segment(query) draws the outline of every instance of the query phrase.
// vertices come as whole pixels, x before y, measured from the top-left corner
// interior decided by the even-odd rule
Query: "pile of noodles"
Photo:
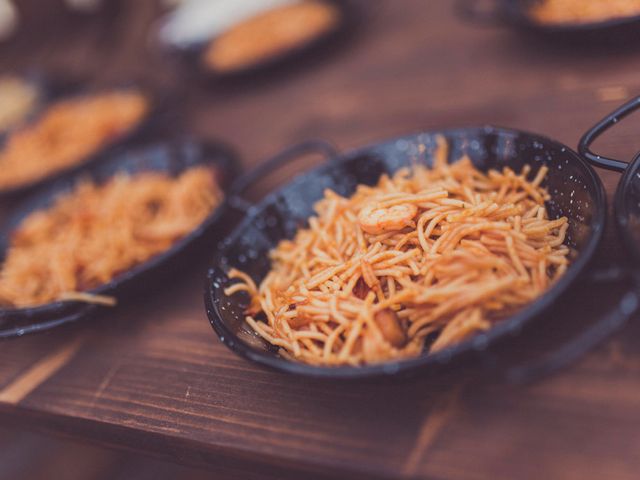
[[[539,23],[557,24],[568,23],[588,23],[605,21],[612,19],[640,15],[640,0],[543,0],[533,4],[529,11],[530,15]]]
[[[215,38],[205,50],[203,58],[204,64],[209,68],[217,71],[226,72],[238,70],[256,65],[301,47],[331,30],[339,21],[340,13],[336,6],[324,1],[304,0],[269,10],[238,24]]]
[[[259,336],[278,347],[284,357],[315,365],[359,365],[417,356],[425,350],[435,352],[485,330],[541,295],[567,269],[569,248],[563,244],[568,226],[566,217],[550,220],[544,204],[549,195],[541,185],[548,168],[542,167],[534,174],[527,165],[519,174],[509,169],[484,173],[475,168],[467,157],[448,165],[446,143],[440,138],[432,170],[420,165],[381,178],[375,187],[360,185],[354,195],[347,199],[329,190],[315,206],[316,216],[309,218],[309,227],[298,231],[294,239],[281,241],[271,253],[272,268],[258,287],[247,274],[234,269],[229,276],[241,280],[225,290],[228,295],[244,290],[252,296],[246,320]]]
[[[78,164],[107,144],[137,126],[145,116],[149,108],[147,99],[139,92],[132,89],[78,97],[59,101],[47,108],[37,119],[25,126],[10,133],[0,152],[0,188],[13,188],[36,181]]]
[[[0,305],[15,307],[35,306],[57,300],[77,300],[100,303],[113,303],[112,299],[81,293],[106,283],[119,274],[166,250],[200,224],[222,199],[222,194],[217,185],[212,171],[204,167],[194,167],[173,178],[163,173],[147,172],[134,175],[118,174],[102,186],[88,181],[80,182],[73,191],[58,197],[51,207],[31,213],[13,233],[8,251],[0,272]]]

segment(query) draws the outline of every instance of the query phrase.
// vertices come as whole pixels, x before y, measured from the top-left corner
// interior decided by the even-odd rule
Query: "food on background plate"
[[[546,24],[587,23],[595,23],[615,19],[640,15],[640,0],[542,0],[534,3],[529,10],[530,15],[537,23]]]
[[[335,5],[319,0],[305,0],[269,10],[238,24],[211,41],[203,54],[203,62],[206,67],[217,72],[229,72],[238,71],[258,65],[302,47],[332,30],[339,23],[341,13]]]
[[[26,119],[27,116],[34,111],[40,95],[37,87],[17,77],[11,76],[2,76],[0,79],[0,132],[3,132],[19,124]]]
[[[292,240],[283,240],[271,252],[271,270],[258,286],[246,273],[232,268],[228,277],[240,280],[224,290],[227,296],[244,290],[252,298],[246,312],[246,321],[259,336],[279,349],[285,358],[315,365],[330,366],[371,364],[417,356],[425,351],[433,353],[484,331],[536,299],[565,272],[569,263],[569,249],[564,242],[569,223],[566,217],[550,219],[544,203],[550,197],[541,185],[548,169],[544,165],[535,173],[526,165],[519,174],[506,167],[501,171],[480,172],[466,156],[448,165],[446,141],[440,137],[432,168],[419,165],[399,170],[392,176],[383,175],[376,186],[359,185],[355,193],[347,199],[328,189],[315,207],[316,215],[309,219],[309,227],[299,230]]]
[[[204,42],[223,33],[238,23],[249,19],[265,11],[285,5],[295,3],[300,0],[232,0],[188,0],[180,3],[178,7],[166,17],[159,31],[159,36],[162,43],[176,47],[183,48]]]
[[[79,164],[111,142],[132,130],[142,121],[149,109],[148,99],[136,89],[127,89],[76,97],[57,101],[47,108],[35,119],[21,128],[10,133],[0,152],[0,189],[18,188],[38,181]]]
[[[98,303],[113,304],[114,299],[85,292],[107,283],[122,273],[165,251],[196,228],[221,202],[223,195],[210,168],[193,166],[175,178],[161,172],[146,172],[133,175],[119,173],[102,185],[87,180],[81,181],[72,190],[57,197],[52,206],[33,212],[25,218],[11,235],[10,244],[0,271],[0,305],[7,307],[29,307],[60,300],[75,300]]]

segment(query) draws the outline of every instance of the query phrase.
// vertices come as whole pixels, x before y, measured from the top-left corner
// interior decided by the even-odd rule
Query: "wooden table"
[[[139,303],[97,319],[44,334],[0,343],[0,417],[4,422],[211,468],[223,478],[335,478],[536,479],[636,479],[640,470],[640,332],[637,321],[573,366],[534,384],[519,387],[502,381],[497,371],[468,363],[424,377],[390,384],[336,384],[300,379],[258,368],[230,352],[217,339],[208,324],[202,302],[202,274],[207,258],[199,266],[161,292],[141,299]],[[547,44],[506,29],[478,28],[458,21],[448,0],[360,0],[364,12],[360,28],[339,50],[279,76],[247,84],[223,87],[197,80],[148,47],[149,23],[159,10],[152,1],[128,2],[130,10],[101,19],[85,19],[58,12],[57,2],[24,1],[30,28],[0,52],[4,70],[39,64],[58,72],[86,75],[96,82],[128,78],[148,80],[163,88],[174,87],[188,130],[205,137],[222,138],[236,146],[248,168],[292,142],[312,137],[326,138],[344,149],[396,135],[428,128],[491,123],[544,133],[573,147],[584,130],[626,98],[640,92],[640,43],[597,49]],[[575,288],[543,326],[497,350],[502,363],[524,350],[541,350],[554,325],[580,325],[591,309],[615,296],[615,288]],[[628,120],[598,144],[601,151],[628,159],[640,145],[636,121]],[[600,264],[626,259],[611,227],[599,256]],[[618,182],[616,174],[601,172],[610,196]]]

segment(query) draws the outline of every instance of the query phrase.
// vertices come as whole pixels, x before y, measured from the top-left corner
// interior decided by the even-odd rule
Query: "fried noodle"
[[[435,352],[488,329],[541,295],[567,269],[569,249],[564,243],[568,227],[567,218],[550,219],[544,203],[550,196],[541,185],[548,169],[544,165],[534,174],[528,165],[518,174],[509,168],[481,173],[467,157],[448,165],[446,141],[440,137],[432,169],[419,165],[397,171],[392,177],[383,175],[376,186],[359,185],[354,195],[347,199],[328,189],[315,207],[317,215],[310,218],[308,228],[300,229],[292,240],[282,240],[271,253],[271,270],[258,286],[247,274],[232,268],[228,277],[239,280],[225,290],[227,296],[244,290],[252,297],[245,320],[260,337],[279,348],[284,357],[310,364],[327,366],[368,364],[417,356],[424,351]]]
[[[534,4],[529,11],[531,16],[538,22],[543,24],[588,23],[598,22],[640,15],[640,0],[543,0]]]
[[[268,10],[238,24],[211,41],[203,55],[204,65],[211,69],[222,72],[230,72],[256,65],[301,47],[328,32],[339,22],[340,11],[334,6],[324,1],[306,0]]]
[[[59,300],[70,300],[113,305],[113,299],[85,292],[106,283],[119,274],[163,252],[194,229],[221,202],[222,196],[211,169],[204,167],[192,167],[175,178],[159,172],[146,172],[135,175],[119,174],[102,185],[82,180],[72,191],[57,198],[52,206],[35,212],[26,217],[12,235],[9,249],[0,273],[0,305],[14,307],[28,307]]]
[[[110,142],[130,131],[141,122],[149,109],[148,101],[140,92],[133,90],[122,90],[62,100],[49,107],[36,119],[31,123],[10,133],[0,152],[0,188],[15,188],[34,182],[79,164]]]

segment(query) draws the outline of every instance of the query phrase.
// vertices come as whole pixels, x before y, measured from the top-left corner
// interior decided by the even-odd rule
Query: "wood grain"
[[[42,383],[54,374],[68,362],[69,362],[81,345],[81,338],[76,338],[55,351],[41,360],[32,365],[29,369],[3,388],[0,392],[0,402],[10,404],[17,404]]]
[[[88,445],[75,441],[55,439],[34,433],[0,428],[0,479],[40,480],[54,476],[66,480],[166,480],[178,478],[182,480],[209,480],[213,477],[211,471],[190,468],[148,458],[128,452],[120,452]],[[243,477],[226,475],[212,478],[238,479]]]
[[[12,403],[0,403],[0,415],[5,422],[206,467],[223,478],[394,478],[491,479],[498,478],[635,479],[640,468],[640,328],[637,321],[575,365],[534,385],[516,386],[504,382],[502,367],[539,356],[598,317],[628,284],[605,287],[576,286],[546,318],[511,341],[487,353],[428,376],[389,383],[332,383],[295,378],[261,369],[234,355],[218,342],[207,322],[202,304],[202,280],[207,258],[192,272],[130,306],[85,323],[0,344],[0,391],[9,387],[80,334],[84,339],[77,352],[58,370]],[[607,47],[554,45],[504,29],[476,28],[455,18],[450,1],[395,0],[359,1],[363,18],[351,38],[333,51],[267,77],[225,85],[209,82],[179,68],[180,64],[149,45],[150,23],[159,10],[150,0],[141,0],[128,10],[116,1],[105,19],[88,19],[59,12],[52,1],[24,0],[24,9],[31,26],[11,45],[0,47],[3,71],[44,64],[50,70],[89,78],[94,83],[131,78],[146,81],[176,98],[174,116],[185,121],[185,131],[233,143],[249,168],[290,143],[314,137],[327,139],[345,149],[416,130],[478,124],[498,124],[537,132],[575,146],[582,132],[627,97],[640,93],[640,45],[629,42]],[[604,153],[628,160],[640,146],[637,120],[628,119],[596,145]],[[626,255],[610,225],[596,263],[626,262]],[[600,171],[611,198],[619,176]]]

